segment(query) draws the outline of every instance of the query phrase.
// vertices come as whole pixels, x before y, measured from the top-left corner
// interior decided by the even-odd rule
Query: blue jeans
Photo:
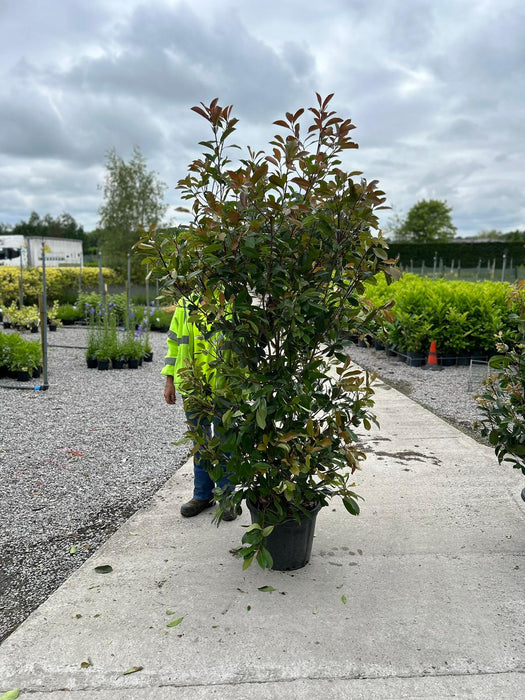
[[[201,456],[200,452],[197,451],[193,456],[194,468],[194,485],[193,498],[201,500],[210,500],[213,496],[213,490],[215,487],[215,483],[210,476],[206,469],[204,461]],[[191,428],[197,427],[197,414],[186,411],[186,421]],[[206,435],[211,439],[212,433],[212,423],[201,419],[200,423]],[[229,481],[225,471],[224,475],[217,484],[218,487],[223,488],[227,486]],[[220,421],[217,419],[213,419],[213,426],[214,430]],[[225,455],[225,463],[227,460],[227,455]],[[226,465],[223,465],[224,471]]]

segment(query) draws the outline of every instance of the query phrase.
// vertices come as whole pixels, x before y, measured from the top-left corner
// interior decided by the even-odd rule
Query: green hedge
[[[56,300],[62,303],[72,302],[77,296],[79,288],[79,268],[46,268],[47,298],[48,304]],[[19,299],[20,289],[20,269],[16,267],[1,266],[0,271],[0,303],[5,306]],[[24,268],[23,273],[23,283],[24,303],[29,305],[38,303],[38,297],[42,292],[42,268]],[[82,268],[82,290],[96,290],[99,286],[99,270],[94,268]],[[102,268],[105,284],[118,284],[121,280],[115,271],[109,268]]]
[[[422,262],[427,267],[432,267],[434,263],[434,257],[437,253],[437,262],[442,261],[444,265],[450,266],[454,260],[456,267],[459,261],[463,268],[476,268],[480,260],[482,265],[486,265],[496,259],[496,266],[501,267],[503,254],[507,254],[507,266],[511,265],[511,259],[514,266],[525,266],[525,242],[482,242],[470,243],[466,242],[434,243],[401,243],[391,242],[389,246],[389,252],[392,257],[400,256],[400,262],[405,268],[409,266],[411,259],[414,266],[421,266]]]
[[[508,283],[434,280],[405,273],[402,278],[389,287],[383,279],[379,279],[376,285],[368,284],[365,296],[375,305],[380,305],[392,299],[396,302],[392,310],[394,321],[386,324],[383,331],[379,326],[374,331],[402,352],[417,352],[428,353],[431,340],[436,341],[438,353],[443,355],[460,356],[478,350],[489,353],[494,350],[497,334],[501,332],[505,340],[511,341],[518,329],[518,321],[511,316],[518,313],[517,304],[509,302],[509,292],[512,288]]]

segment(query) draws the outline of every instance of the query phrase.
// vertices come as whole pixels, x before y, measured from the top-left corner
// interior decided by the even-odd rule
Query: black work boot
[[[214,505],[214,498],[204,500],[192,498],[191,500],[181,506],[180,512],[183,517],[192,517],[197,515],[206,509]]]

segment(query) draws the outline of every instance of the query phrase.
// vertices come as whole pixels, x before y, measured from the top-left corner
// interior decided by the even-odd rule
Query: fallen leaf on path
[[[185,618],[183,617],[177,618],[179,619],[174,620],[167,624],[168,625],[166,626],[170,628],[178,626],[182,621]]]
[[[95,567],[95,572],[101,574],[105,574],[109,573],[113,571],[112,567],[109,565],[103,565]]]
[[[15,700],[19,697],[19,693],[20,693],[19,689],[15,689],[8,691],[1,696],[0,695],[0,700]]]

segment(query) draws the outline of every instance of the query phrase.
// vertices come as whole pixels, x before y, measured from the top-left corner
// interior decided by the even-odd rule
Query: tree
[[[421,200],[411,208],[405,220],[393,229],[395,240],[401,242],[415,242],[419,243],[442,242],[448,242],[455,237],[457,230],[452,222],[451,215],[452,208],[448,206],[446,202],[438,200]]]
[[[103,190],[104,201],[99,210],[99,228],[102,229],[101,244],[106,263],[120,271],[125,270],[127,263],[127,254],[139,239],[140,231],[146,229],[151,225],[159,225],[167,207],[163,202],[164,192],[167,186],[157,178],[156,173],[147,169],[145,159],[141,152],[140,148],[135,146],[131,160],[127,164],[112,148],[106,155],[106,174]],[[134,275],[138,270],[141,262],[132,256],[132,264]]]
[[[33,211],[27,221],[21,221],[12,228],[11,234],[30,236],[39,236],[84,240],[85,233],[82,226],[77,224],[74,218],[69,214],[65,212],[54,219],[50,214],[46,214],[44,218],[40,218],[39,214]]]

